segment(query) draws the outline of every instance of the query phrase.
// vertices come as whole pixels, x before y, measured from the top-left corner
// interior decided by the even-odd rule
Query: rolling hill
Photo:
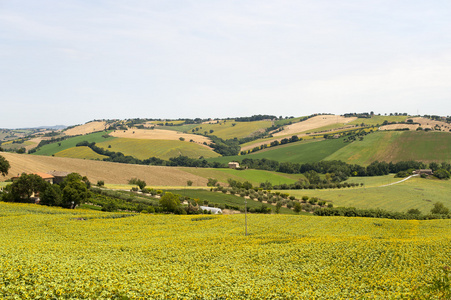
[[[361,165],[365,166],[376,160],[390,162],[396,162],[410,160],[422,161],[426,163],[433,162],[451,161],[451,134],[444,132],[403,131],[381,131],[365,136],[364,140],[351,143],[326,157],[325,160],[341,160],[348,163]]]

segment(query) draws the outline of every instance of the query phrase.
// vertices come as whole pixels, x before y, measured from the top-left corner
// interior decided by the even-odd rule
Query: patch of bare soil
[[[1,155],[5,157],[9,162],[11,166],[8,176],[4,177],[0,176],[0,180],[5,180],[22,173],[48,172],[56,170],[58,171],[75,172],[87,177],[93,184],[100,180],[114,184],[127,184],[128,180],[135,177],[144,180],[150,186],[184,186],[188,180],[192,180],[195,186],[206,186],[208,179],[183,171],[183,168],[173,167],[153,166],[135,165],[98,161],[68,158],[9,153],[10,152],[1,152]]]
[[[79,135],[83,135],[99,131],[101,131],[105,130],[106,122],[102,121],[93,121],[95,122],[85,123],[87,124],[77,126],[73,128],[67,129],[69,130],[64,131],[65,134],[70,136]]]
[[[356,117],[352,117],[348,118],[342,116],[334,115],[319,115],[300,122],[296,123],[286,126],[284,130],[273,134],[273,136],[280,136],[299,133],[330,125],[340,123],[346,124],[357,119]]]

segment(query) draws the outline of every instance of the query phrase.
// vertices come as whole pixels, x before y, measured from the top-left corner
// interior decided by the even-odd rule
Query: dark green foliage
[[[240,149],[239,142],[237,138],[233,139],[224,140],[220,138],[213,135],[209,136],[213,143],[209,145],[214,151],[224,156],[231,156],[236,155],[239,153]]]
[[[101,187],[104,186],[104,181],[103,180],[99,180],[98,182],[97,180],[97,186]]]
[[[436,202],[431,210],[431,213],[434,214],[441,214],[446,215],[450,213],[449,208],[445,207],[443,203],[441,202]]]
[[[404,178],[409,176],[410,175],[409,172],[405,171],[402,171],[398,172],[395,176],[395,178]]]
[[[88,198],[89,195],[87,186],[85,182],[88,180],[83,181],[84,178],[80,175],[76,173],[70,173],[67,177],[61,184],[62,192],[63,196],[62,197],[63,201],[62,202],[62,207],[69,208],[74,208],[78,205],[85,202]]]
[[[10,165],[8,161],[2,156],[0,154],[0,173],[3,177],[4,176],[8,175],[8,170],[10,169]]]
[[[242,122],[249,122],[265,120],[272,120],[277,119],[277,117],[273,115],[262,115],[258,114],[260,115],[254,115],[250,117],[241,117],[235,118],[235,121]]]
[[[5,188],[5,192],[3,196],[3,201],[14,202],[29,202],[33,194],[37,195],[38,194],[44,192],[48,184],[39,176],[35,174],[27,174],[23,173],[21,176],[10,185]]]
[[[130,184],[137,185],[141,190],[145,188],[146,184],[146,182],[140,179],[135,178],[131,178],[128,182]]]
[[[160,199],[160,205],[164,210],[165,211],[172,212],[176,212],[177,207],[180,205],[179,195],[175,195],[170,192],[166,192]]]
[[[409,209],[407,212],[407,214],[420,215],[421,215],[421,211],[418,209]]]
[[[212,178],[208,178],[207,186],[208,186],[212,187],[217,185],[218,181],[217,179]]]
[[[439,169],[434,172],[434,176],[440,179],[449,179],[450,177],[450,172],[444,169]]]
[[[51,206],[62,206],[62,192],[60,186],[55,184],[51,185],[49,184],[40,198],[40,204]]]
[[[335,208],[331,207],[325,208],[318,208],[314,211],[314,215],[321,216],[334,216],[357,217],[384,218],[391,219],[402,219],[409,220],[413,219],[418,220],[441,219],[445,218],[447,219],[451,218],[451,214],[441,214],[433,213],[429,215],[415,214],[410,213],[394,212],[384,210],[380,209],[357,209],[353,207],[339,207]]]

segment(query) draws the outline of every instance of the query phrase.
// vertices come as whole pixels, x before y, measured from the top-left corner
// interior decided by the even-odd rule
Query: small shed
[[[228,167],[232,169],[236,169],[240,167],[238,162],[229,162],[228,165]]]
[[[48,173],[54,177],[53,183],[59,184],[64,181],[64,179],[68,176],[69,172],[59,171],[58,171],[55,170]]]
[[[211,211],[212,214],[216,214],[221,213],[222,215],[222,210],[219,208],[210,207],[206,206],[200,206],[200,209],[204,210]]]

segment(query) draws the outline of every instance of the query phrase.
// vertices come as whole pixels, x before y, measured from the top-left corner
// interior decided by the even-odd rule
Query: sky
[[[206,0],[166,1],[150,0],[64,0],[0,0],[0,128],[19,128],[40,126],[81,124],[94,119],[159,118],[165,119],[188,118],[219,118],[269,114],[279,116],[302,116],[317,113],[336,113],[361,112],[451,115],[451,1],[447,0],[308,0],[232,0],[222,1]]]

